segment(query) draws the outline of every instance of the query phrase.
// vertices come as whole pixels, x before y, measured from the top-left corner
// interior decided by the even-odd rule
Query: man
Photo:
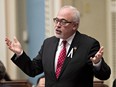
[[[44,76],[40,76],[42,77],[38,78],[37,82],[36,87],[45,87],[45,77]]]
[[[0,63],[0,87],[11,87],[5,84],[4,85],[4,81],[6,81],[5,75],[6,77],[7,73],[6,75],[6,69],[3,63],[2,62],[1,60]]]
[[[2,61],[0,61],[0,82],[5,81],[12,81],[9,75],[6,71],[6,69]]]
[[[4,79],[6,73],[6,69],[3,63],[0,61],[0,82],[5,80]]]
[[[111,71],[110,68],[105,62],[102,56],[103,56],[103,47],[100,48],[100,45],[98,41],[86,35],[80,33],[78,30],[80,19],[80,15],[79,11],[75,8],[71,6],[63,6],[59,11],[56,18],[53,19],[55,24],[55,30],[54,28],[55,34],[55,36],[48,38],[44,41],[42,46],[36,57],[31,61],[31,59],[26,54],[23,50],[18,40],[15,37],[13,42],[11,41],[7,38],[5,39],[6,43],[10,50],[14,52],[16,54],[12,57],[12,61],[24,72],[28,75],[33,77],[43,72],[45,73],[45,87],[93,87],[93,80],[94,76],[99,79],[103,80],[107,80],[110,76]]]

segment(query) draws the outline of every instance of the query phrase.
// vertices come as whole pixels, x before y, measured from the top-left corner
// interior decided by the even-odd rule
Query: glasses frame
[[[74,23],[65,19],[59,19],[56,17],[57,18],[53,18],[53,20],[55,24],[60,23],[61,26],[66,26],[71,23]]]

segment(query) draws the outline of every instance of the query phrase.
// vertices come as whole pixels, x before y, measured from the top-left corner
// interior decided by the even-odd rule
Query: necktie
[[[56,78],[58,78],[61,70],[62,68],[62,66],[64,62],[66,55],[66,45],[67,41],[62,41],[63,45],[63,47],[59,55],[58,60],[57,66],[56,69]]]

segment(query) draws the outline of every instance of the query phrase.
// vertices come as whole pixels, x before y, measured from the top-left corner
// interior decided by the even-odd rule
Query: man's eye
[[[68,23],[64,20],[62,20],[62,23]]]

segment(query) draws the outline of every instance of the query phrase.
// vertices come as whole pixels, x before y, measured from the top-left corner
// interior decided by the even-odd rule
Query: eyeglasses
[[[61,26],[66,26],[71,23],[73,22],[70,22],[65,19],[63,19],[53,18],[54,23],[57,24],[59,22]]]

